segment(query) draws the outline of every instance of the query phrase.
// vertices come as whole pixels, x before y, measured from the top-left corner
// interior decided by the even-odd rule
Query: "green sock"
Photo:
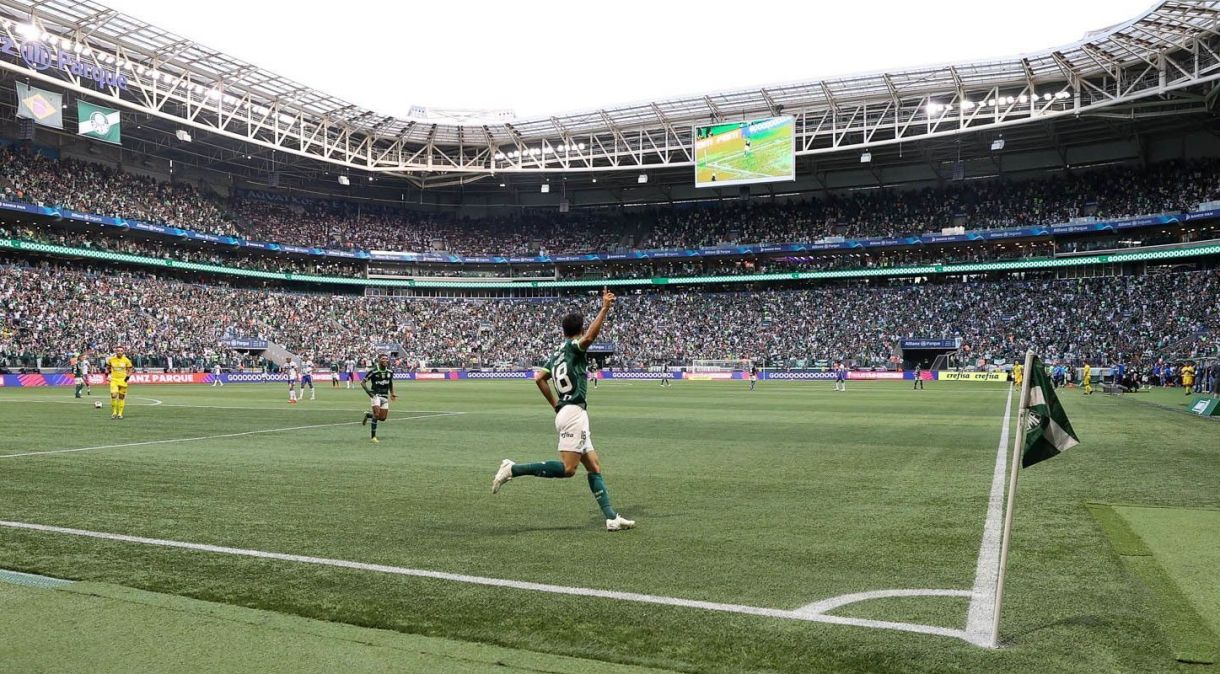
[[[589,486],[594,496],[606,519],[615,519],[617,514],[611,506],[609,497],[601,473],[588,473],[588,480]]]
[[[561,478],[566,477],[563,462],[556,460],[542,462],[525,464],[516,464],[512,466],[512,477],[518,477],[527,475],[548,478]]]
[[[378,422],[376,418],[373,418],[371,422],[371,437],[375,438],[376,437]]]
[[[75,388],[75,397],[79,398],[80,396],[81,398],[81,392],[83,388],[83,385],[78,384]]]

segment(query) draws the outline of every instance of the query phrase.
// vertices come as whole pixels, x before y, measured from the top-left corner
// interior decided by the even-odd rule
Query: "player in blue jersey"
[[[558,449],[561,460],[522,464],[504,458],[492,481],[492,494],[497,493],[506,482],[516,477],[531,476],[550,478],[571,478],[579,466],[584,465],[588,474],[588,484],[605,518],[607,531],[616,531],[633,528],[635,522],[622,517],[611,505],[602,474],[599,457],[591,442],[587,409],[587,348],[597,338],[616,296],[607,290],[603,293],[601,309],[586,331],[583,316],[577,313],[568,314],[562,321],[564,340],[553,352],[535,378],[536,385],[556,413],[555,428],[559,435]]]

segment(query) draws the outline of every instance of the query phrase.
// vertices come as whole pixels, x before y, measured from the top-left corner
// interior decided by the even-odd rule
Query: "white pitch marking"
[[[240,406],[204,405],[166,403],[153,398],[129,396],[129,400],[138,399],[157,401],[152,404],[138,406],[158,406],[180,408],[220,409],[269,411],[285,411],[294,412],[298,409],[310,409],[323,412],[354,412],[351,407],[323,407],[310,404],[300,408],[288,406],[264,407]],[[85,403],[87,400],[53,400],[34,398],[24,398],[4,396],[0,396],[0,403],[19,403],[68,404],[74,405]],[[398,410],[402,412],[411,412],[456,415],[465,414],[465,412],[432,410]],[[363,411],[367,408],[362,407],[358,411]]]
[[[282,428],[267,429],[216,435],[157,440],[66,449],[6,454],[0,455],[0,459],[33,456],[80,452],[94,450],[177,443],[244,436],[269,433],[360,424],[360,420],[335,423],[307,425]],[[401,417],[389,421],[396,422],[442,416],[450,416],[464,414],[461,412],[449,412],[416,416]]]
[[[998,579],[1004,497],[1010,427],[1012,390],[1010,386],[1005,406],[1002,429],[997,448],[997,453],[984,530],[977,563],[975,580],[968,612],[966,631],[968,641],[980,646],[990,646],[992,625],[995,608],[996,585]]]
[[[882,598],[903,597],[943,596],[958,597],[971,597],[973,592],[965,590],[919,589],[891,589],[862,592],[842,595],[818,601],[796,609],[797,612],[816,614],[823,614],[846,605],[862,601]]]
[[[327,558],[299,555],[101,532],[30,523],[0,520],[0,527],[63,534],[147,545],[334,567],[373,572],[565,595],[594,597],[640,603],[681,607],[775,618],[893,630],[950,637],[970,641],[963,630],[910,623],[883,621],[827,615],[796,610],[775,609],[636,593],[564,586],[460,574]]]

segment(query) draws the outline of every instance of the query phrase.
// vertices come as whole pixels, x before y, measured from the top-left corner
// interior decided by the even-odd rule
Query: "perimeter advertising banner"
[[[696,175],[696,187],[718,187],[766,182],[795,180],[795,119],[789,116],[694,127]]]
[[[937,373],[937,379],[943,381],[966,381],[989,382],[1000,382],[1008,380],[1006,372],[960,372],[942,371]]]

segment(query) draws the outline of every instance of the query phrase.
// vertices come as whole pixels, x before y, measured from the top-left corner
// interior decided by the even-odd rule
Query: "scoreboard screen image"
[[[694,127],[695,147],[696,187],[714,187],[776,181],[790,181],[795,179],[795,120],[791,115],[750,121],[730,122]]]

